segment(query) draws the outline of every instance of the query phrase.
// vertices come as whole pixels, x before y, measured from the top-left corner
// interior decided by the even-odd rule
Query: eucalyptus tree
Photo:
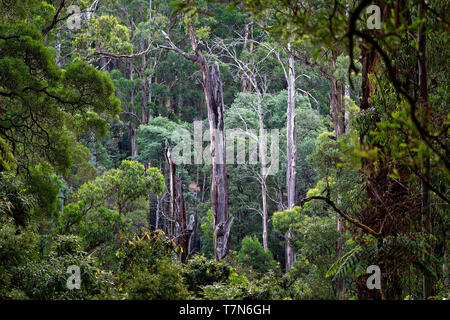
[[[246,34],[231,40],[217,38],[213,43],[213,50],[217,51],[218,56],[225,60],[229,60],[228,65],[235,69],[237,79],[241,79],[245,84],[242,88],[246,91],[254,92],[257,101],[248,100],[257,116],[258,122],[258,135],[253,134],[248,130],[244,132],[251,140],[255,141],[257,145],[260,165],[260,172],[255,172],[257,178],[261,186],[262,215],[262,237],[264,250],[268,251],[268,210],[267,187],[267,179],[271,172],[275,171],[275,165],[278,165],[278,159],[274,159],[274,151],[272,155],[270,166],[268,166],[267,157],[267,141],[266,130],[264,122],[265,112],[263,109],[263,100],[268,91],[271,80],[270,68],[266,62],[267,59],[271,58],[273,49],[267,50],[263,47],[256,49],[252,48],[251,53],[241,56],[239,53],[240,49],[247,44],[248,40]],[[234,142],[233,140],[232,151],[234,154]],[[272,139],[278,139],[278,137],[272,137]],[[277,144],[273,140],[272,145]],[[243,124],[248,127],[246,123]]]
[[[169,50],[173,50],[185,58],[198,64],[202,72],[203,86],[210,127],[211,154],[211,187],[210,192],[212,209],[214,221],[214,254],[217,260],[221,260],[227,256],[231,247],[231,240],[230,233],[233,217],[229,217],[228,208],[228,179],[226,167],[226,152],[225,137],[223,92],[218,63],[214,64],[211,68],[200,48],[193,22],[188,23],[187,30],[194,54],[187,53],[176,46],[171,40],[167,33],[163,33],[169,45],[162,47]]]

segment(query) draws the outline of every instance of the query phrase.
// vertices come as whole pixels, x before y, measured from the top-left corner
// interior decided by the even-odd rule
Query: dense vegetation
[[[449,40],[448,1],[398,0],[245,0],[238,1],[170,0],[9,0],[0,2],[0,299],[443,299],[449,297],[448,255],[450,222],[449,207]],[[194,161],[176,162],[181,132],[193,137],[201,129],[199,149],[210,161],[195,161],[195,143],[183,155]],[[245,162],[220,162],[222,132],[245,132],[237,138],[237,149],[226,139],[227,151]],[[378,265],[381,271],[381,289],[367,287],[369,265]],[[367,7],[373,3],[380,8],[381,29],[369,28]],[[67,288],[68,266],[80,267],[81,288]],[[251,145],[256,146],[253,164],[249,161]]]

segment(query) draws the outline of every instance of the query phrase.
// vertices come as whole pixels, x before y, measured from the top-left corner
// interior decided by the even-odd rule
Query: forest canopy
[[[93,299],[134,300],[387,300],[449,299],[449,124],[449,1],[393,0],[111,0],[11,0],[0,2],[0,299],[39,300]]]

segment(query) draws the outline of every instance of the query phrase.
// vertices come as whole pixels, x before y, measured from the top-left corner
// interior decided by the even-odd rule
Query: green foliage
[[[56,213],[58,196],[62,186],[61,181],[49,165],[45,163],[41,165],[38,165],[30,170],[30,175],[27,180],[31,193],[35,195],[36,199],[36,211],[38,214],[51,216]]]
[[[264,251],[263,247],[259,241],[255,236],[251,237],[247,236],[241,241],[241,248],[236,258],[237,263],[253,268],[256,271],[260,273],[266,273],[273,270],[277,267],[277,262],[273,258],[272,253],[268,250]]]
[[[78,234],[82,237],[84,246],[88,248],[94,248],[100,245],[105,245],[109,246],[115,244],[121,233],[125,233],[128,229],[128,225],[125,220],[124,217],[117,212],[100,206],[97,210],[90,211],[85,218],[80,224]]]
[[[167,140],[171,146],[175,146],[175,141],[172,140],[172,133],[177,130],[186,129],[186,125],[182,124],[179,124],[164,117],[159,116],[149,120],[148,124],[139,126],[139,129],[137,135],[137,141],[139,153],[138,159],[143,162],[158,164],[162,161],[165,161],[164,157],[165,141]]]
[[[182,273],[189,290],[195,292],[199,292],[203,286],[213,285],[214,283],[227,282],[232,272],[232,268],[228,266],[222,261],[219,262],[213,259],[209,259],[202,255],[203,256],[197,255],[191,258],[183,269]]]
[[[227,284],[217,283],[212,284],[204,286],[202,290],[202,295],[205,300],[241,300],[242,291],[238,288],[233,287]]]
[[[0,137],[0,171],[7,171],[15,169],[17,165],[14,155],[13,155],[11,147],[9,146],[5,140]]]
[[[83,24],[85,30],[77,34],[77,36],[73,42],[74,47],[77,49],[75,53],[79,56],[90,57],[99,51],[120,54],[132,53],[133,47],[129,42],[130,38],[130,32],[128,28],[118,23],[117,18],[113,16],[103,15],[99,17],[92,17],[89,22],[90,23]],[[95,46],[90,45],[94,42]]]
[[[327,1],[259,0],[231,1],[229,6],[217,0],[117,0],[104,2],[82,18],[81,30],[68,30],[66,13],[68,5],[78,5],[84,12],[93,1],[10,0],[0,2],[0,299],[328,299],[360,297],[361,286],[357,285],[369,264],[380,264],[386,298],[422,299],[424,278],[431,282],[431,299],[448,299],[448,275],[445,267],[449,244],[448,186],[449,182],[448,133],[449,120],[448,27],[443,18],[447,10],[445,1],[376,1],[385,10],[381,30],[367,30],[365,9],[359,12],[354,27],[361,37],[352,34],[351,19],[361,2],[343,0]],[[209,65],[219,62],[225,109],[225,129],[260,129],[256,103],[261,97],[263,128],[280,130],[279,171],[262,182],[259,165],[227,165],[229,206],[234,218],[231,233],[231,245],[236,251],[234,266],[212,260],[214,222],[210,200],[210,167],[206,165],[179,165],[176,171],[183,185],[186,213],[197,217],[188,262],[181,267],[172,233],[166,235],[156,228],[170,229],[170,202],[161,170],[165,167],[164,141],[174,147],[178,142],[172,133],[190,129],[194,120],[203,121],[203,135],[207,139],[208,118],[199,66],[173,50],[167,50],[168,42],[160,30],[165,30],[179,49],[191,55],[194,50],[190,37],[194,33]],[[296,75],[295,117],[297,136],[295,202],[309,196],[325,196],[347,215],[381,232],[376,240],[349,222],[345,222],[345,234],[336,231],[337,215],[327,203],[315,200],[283,212],[286,198],[286,120],[288,55],[293,55]],[[269,252],[261,247],[261,184],[267,189]],[[290,244],[296,252],[296,262],[282,276],[278,264],[284,263],[284,233],[291,231]],[[68,265],[79,265],[82,272],[82,290],[67,290]],[[345,133],[336,136],[331,109],[345,119]],[[258,80],[257,86],[244,76],[244,68]],[[426,57],[426,73],[419,67],[419,57]],[[66,206],[61,209],[57,196],[62,190]],[[418,44],[423,29],[426,51]],[[334,110],[335,101],[341,101],[345,110]],[[344,282],[345,292],[335,291]],[[242,62],[236,66],[230,54]],[[133,145],[138,153],[130,156]],[[395,71],[389,75],[389,63]]]
[[[181,269],[178,263],[173,261],[176,249],[175,244],[172,240],[168,239],[162,231],[158,231],[151,235],[145,231],[142,237],[136,236],[130,239],[126,238],[123,239],[121,248],[116,252],[116,256],[119,260],[119,274],[120,282],[119,291],[123,290],[128,298],[133,299],[150,299],[160,300],[183,299],[188,298],[188,292],[182,280]]]
[[[161,194],[165,187],[164,178],[158,168],[150,168],[145,170],[143,165],[135,161],[123,160],[118,169],[107,171],[99,180],[100,186],[104,190],[106,197],[113,199],[117,206],[119,213],[123,213],[123,211],[130,202],[147,195],[149,192],[155,195]]]
[[[99,269],[97,260],[87,255],[87,253],[81,250],[81,239],[76,236],[68,235],[70,236],[59,236],[53,244],[51,253],[42,260],[30,263],[18,269],[17,277],[16,281],[21,283],[24,291],[29,298],[41,300],[48,299],[91,299],[101,295],[113,289],[115,284],[111,274]],[[66,269],[72,265],[80,266],[81,286],[80,290],[71,290],[67,288],[66,283],[69,276]]]
[[[115,116],[120,110],[120,101],[114,97],[114,88],[108,76],[84,62],[78,61],[71,64],[64,70],[59,68],[35,25],[18,21],[9,25],[0,25],[0,69],[3,76],[0,82],[2,101],[0,125],[3,137],[20,148],[14,148],[14,156],[18,162],[28,168],[42,161],[47,161],[59,172],[66,173],[72,162],[70,143],[77,143],[71,132],[81,133],[92,129],[100,136],[106,136],[106,116]]]
[[[120,270],[127,272],[139,269],[140,270],[150,270],[155,263],[156,259],[163,257],[172,257],[176,247],[174,242],[168,238],[166,236],[162,231],[158,230],[152,235],[146,232],[140,237],[136,235],[130,238],[126,237],[122,238],[121,248],[116,252],[116,256],[119,260],[119,266]]]
[[[135,273],[133,277],[127,285],[127,298],[135,300],[176,300],[187,299],[189,296],[186,288],[182,280],[180,272],[180,266],[172,262],[167,256],[156,260],[154,265],[150,271],[139,271]]]
[[[31,228],[25,228],[17,227],[11,217],[9,217],[4,213],[0,211],[0,299],[23,299],[27,297],[21,288],[18,288],[15,278],[18,274],[18,268],[37,258],[38,254],[37,250],[38,244],[38,235],[32,232]]]
[[[9,172],[0,172],[0,214],[9,215],[13,217],[17,224],[25,225],[26,214],[31,208],[35,201],[34,197],[30,195],[25,186],[25,184],[21,178]]]
[[[213,221],[212,210],[208,209],[205,215],[202,216],[201,221],[201,226],[202,234],[201,238],[202,242],[202,254],[209,258],[212,258],[214,254],[213,247]]]

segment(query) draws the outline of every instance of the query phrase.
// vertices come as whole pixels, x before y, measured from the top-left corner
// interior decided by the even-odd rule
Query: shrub
[[[260,273],[265,273],[271,270],[274,270],[277,266],[277,262],[273,258],[272,253],[268,250],[264,251],[263,247],[255,235],[254,237],[246,236],[242,241],[242,245],[240,250],[236,258],[237,263],[243,265],[252,267],[256,271]]]
[[[182,273],[189,290],[196,292],[201,291],[203,286],[211,285],[215,283],[223,282],[227,282],[232,271],[231,267],[226,265],[225,262],[221,261],[219,262],[213,259],[211,260],[207,259],[205,256],[195,255],[186,265],[183,269]]]
[[[127,285],[128,298],[138,300],[177,300],[189,298],[187,289],[182,280],[180,267],[172,262],[169,258],[164,257],[157,260],[151,272],[147,270],[141,271],[137,271]]]
[[[0,299],[14,299],[16,298],[23,299],[27,298],[25,294],[14,279],[18,272],[18,267],[25,265],[38,256],[37,246],[38,242],[38,235],[34,233],[28,228],[17,227],[12,217],[8,217],[4,214],[0,213]]]
[[[87,255],[81,248],[81,239],[73,235],[66,236],[58,236],[53,244],[50,254],[39,261],[33,261],[19,268],[15,278],[15,282],[20,284],[27,296],[32,299],[46,300],[49,299],[90,299],[103,294],[111,290],[115,287],[114,280],[111,274],[104,271],[99,268],[96,259]],[[77,265],[80,269],[81,288],[71,290],[67,288],[67,281],[70,276],[67,270],[70,265]]]

